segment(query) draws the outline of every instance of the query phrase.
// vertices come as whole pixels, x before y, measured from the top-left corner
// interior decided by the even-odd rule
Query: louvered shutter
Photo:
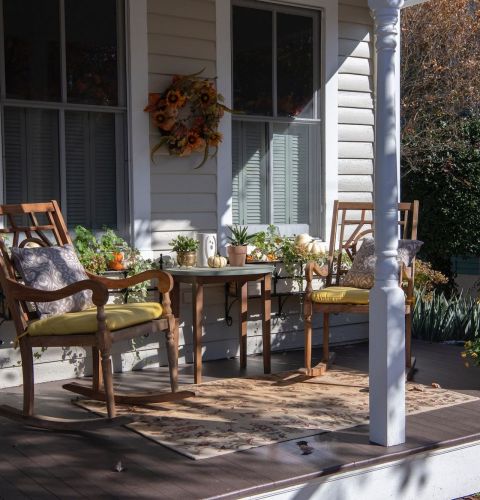
[[[88,113],[82,112],[66,112],[65,117],[65,134],[66,168],[67,208],[67,217],[68,225],[72,227],[80,224],[88,227],[91,219],[91,191],[89,187],[90,168],[89,167],[89,126]]]
[[[252,122],[235,122],[233,128],[233,208],[234,220],[242,224],[261,224],[267,222],[267,190],[266,167],[267,163],[266,150],[265,123]]]
[[[242,189],[241,180],[241,170],[242,160],[240,152],[241,136],[240,136],[242,128],[241,123],[234,121],[232,125],[232,218],[234,223],[239,224],[244,222],[241,215],[240,204],[240,198]]]
[[[116,215],[117,211],[116,188],[116,149],[115,116],[109,113],[67,112],[65,122],[66,160],[66,173],[68,220],[70,227],[79,224],[96,229],[100,229],[104,226],[117,227]]]
[[[305,224],[309,223],[308,208],[308,177],[309,153],[308,126],[292,124],[288,125],[278,124],[273,126],[272,151],[273,163],[272,167],[273,185],[272,191],[273,221],[277,224]]]
[[[5,177],[6,203],[39,202],[48,201],[52,199],[60,200],[59,163],[58,127],[58,112],[51,110],[29,109],[5,107],[4,117],[5,151]]]
[[[116,185],[117,181],[116,154],[115,115],[110,113],[91,113],[90,117],[92,133],[92,162],[91,166],[92,170],[93,186],[93,216],[92,227],[99,228],[104,226],[113,227],[117,227],[117,203],[116,194],[117,190]]]

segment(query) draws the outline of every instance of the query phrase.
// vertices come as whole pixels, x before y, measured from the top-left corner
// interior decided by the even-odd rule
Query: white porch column
[[[377,259],[375,274],[375,285],[370,294],[369,368],[370,380],[370,440],[387,447],[405,442],[405,344],[404,321],[404,295],[398,284],[398,266],[397,262],[398,234],[397,219],[398,215],[397,144],[399,138],[397,124],[399,119],[396,103],[396,92],[399,75],[395,70],[395,54],[399,44],[397,21],[403,0],[368,0],[375,22],[376,51],[377,55],[376,95],[375,180],[374,196],[375,216],[375,251]]]

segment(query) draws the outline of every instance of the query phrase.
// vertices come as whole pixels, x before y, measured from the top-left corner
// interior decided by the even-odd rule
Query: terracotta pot
[[[196,264],[197,259],[197,255],[196,251],[192,251],[188,252],[177,252],[177,262],[179,266],[184,267],[194,267]]]
[[[247,252],[247,245],[241,246],[235,246],[231,245],[227,247],[229,262],[231,266],[244,266],[245,264]]]
[[[125,268],[123,261],[124,261],[124,253],[122,252],[114,252],[112,258],[107,264],[109,269],[112,270],[124,270]]]

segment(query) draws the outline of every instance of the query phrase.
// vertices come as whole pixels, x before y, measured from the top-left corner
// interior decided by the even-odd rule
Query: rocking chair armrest
[[[158,279],[158,283],[157,287],[159,292],[163,294],[171,291],[173,287],[173,279],[170,273],[160,270],[147,270],[130,277],[117,279],[100,276],[87,272],[87,274],[91,279],[104,285],[109,289],[118,290],[131,287],[137,284],[154,279]]]
[[[108,288],[101,283],[90,279],[79,281],[57,290],[49,291],[33,288],[22,284],[10,278],[7,278],[7,290],[4,292],[11,295],[13,299],[22,301],[33,302],[50,302],[66,298],[84,290],[92,290],[92,302],[97,306],[102,306],[107,303],[109,295]]]
[[[414,292],[414,270],[413,266],[409,267],[403,263],[401,264],[400,281],[400,285],[404,290],[406,294],[407,302],[413,300]]]
[[[305,274],[307,282],[311,282],[313,279],[314,274],[319,276],[322,277],[327,277],[329,273],[328,265],[325,265],[321,266],[317,263],[313,261],[309,262],[308,262],[305,268]]]

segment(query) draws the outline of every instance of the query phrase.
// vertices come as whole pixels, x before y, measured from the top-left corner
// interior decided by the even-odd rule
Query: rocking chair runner
[[[177,400],[192,396],[194,392],[178,390],[178,324],[171,311],[169,293],[173,286],[171,274],[153,269],[125,279],[111,279],[87,273],[90,279],[77,282],[55,291],[45,291],[25,286],[17,281],[16,273],[4,241],[0,241],[0,282],[15,326],[22,359],[23,387],[23,412],[6,405],[0,406],[0,416],[22,421],[27,425],[58,430],[90,430],[108,425],[122,425],[132,420],[127,416],[117,417],[115,403],[141,404]],[[108,417],[85,420],[67,420],[34,415],[34,392],[33,347],[67,347],[71,346],[91,346],[93,358],[93,379],[91,387],[75,383],[65,384],[63,388],[93,399],[107,402]],[[164,332],[167,349],[172,393],[114,393],[112,375],[111,349],[113,342],[129,339],[156,332]],[[45,247],[57,245],[61,246],[72,243],[57,202],[52,202],[0,206],[0,216],[6,217],[6,223],[0,233],[13,235],[13,247],[23,248],[29,242]],[[83,290],[92,290],[92,301],[96,308],[83,311],[63,314],[39,320],[36,311],[31,311],[26,303],[39,302],[51,302],[68,297]],[[107,305],[109,289],[119,290],[156,278],[159,293],[163,296],[162,305],[154,303]],[[46,222],[38,223],[41,216]]]
[[[334,205],[328,261],[328,265],[320,266],[312,261],[306,265],[306,293],[304,305],[305,343],[305,367],[304,371],[307,376],[321,376],[333,360],[333,355],[329,350],[329,316],[333,313],[369,313],[368,289],[350,288],[340,289],[342,275],[347,272],[342,265],[344,256],[352,262],[357,250],[358,243],[367,235],[373,235],[373,203],[340,202],[335,200]],[[405,299],[406,368],[410,377],[415,361],[411,354],[411,328],[414,299],[414,258],[410,266],[402,265],[398,284],[404,289]],[[398,203],[399,216],[398,223],[401,228],[402,238],[414,240],[417,236],[419,202],[415,201],[411,203]],[[312,368],[312,317],[315,312],[323,313],[323,349],[322,362]],[[326,278],[326,288],[320,293],[313,292],[312,281],[315,275]]]

